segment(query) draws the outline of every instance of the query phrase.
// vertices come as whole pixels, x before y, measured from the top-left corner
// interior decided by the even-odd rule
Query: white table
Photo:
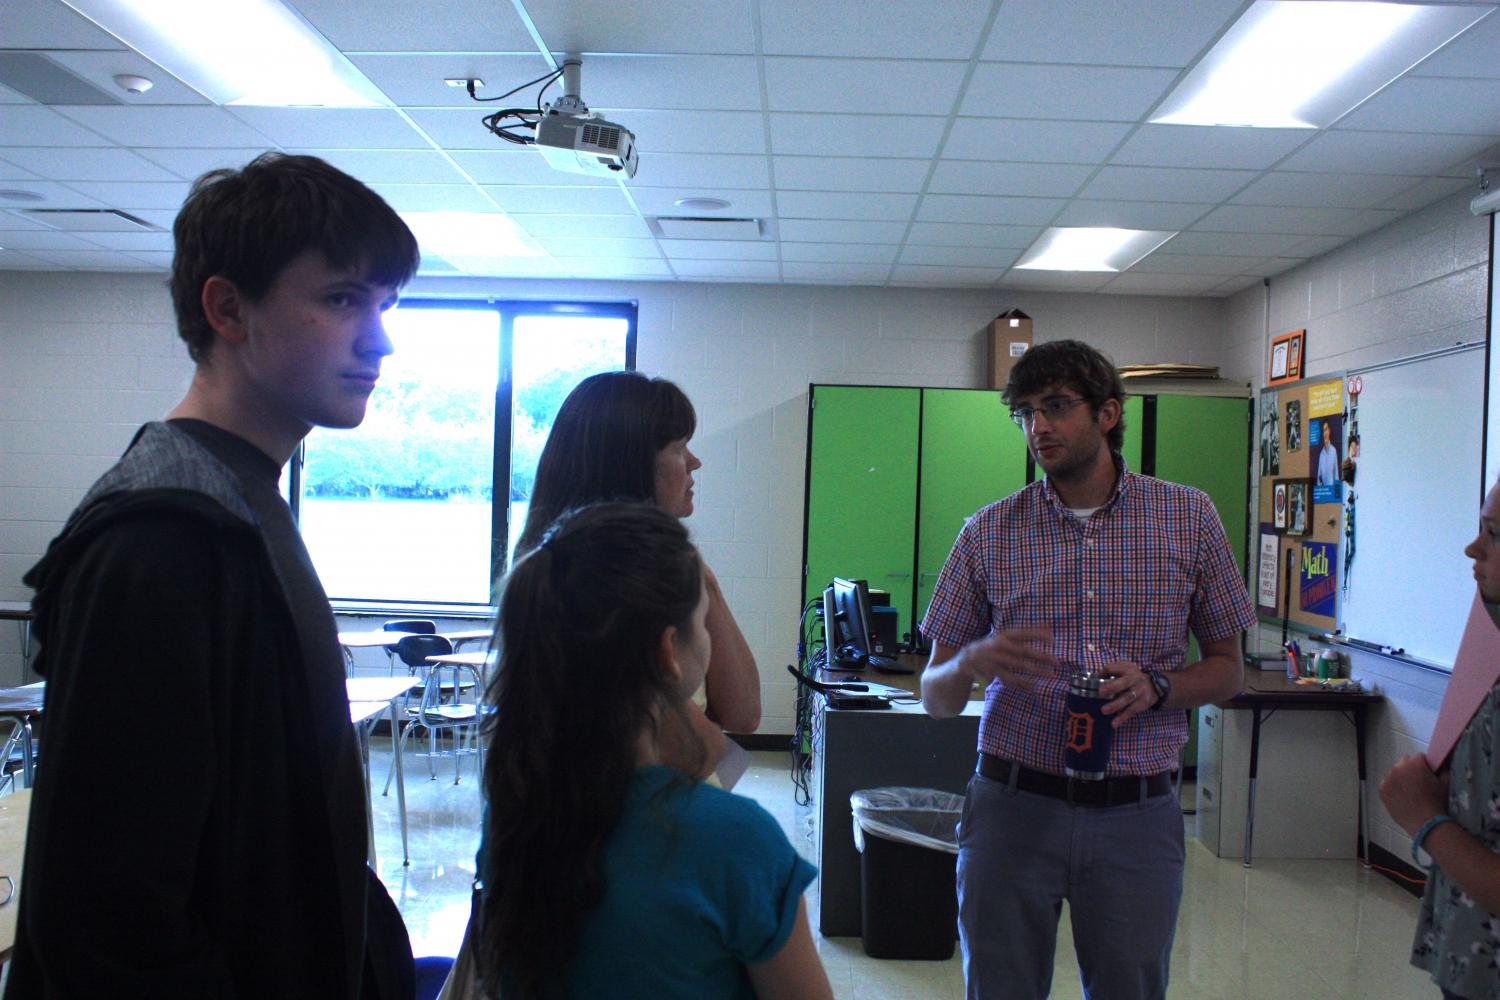
[[[398,803],[403,845],[403,865],[409,865],[408,829],[402,756],[399,737],[400,727],[397,702],[419,681],[416,677],[397,677],[347,678],[345,684],[353,723],[361,728],[362,749],[365,755],[367,784],[367,801],[372,792],[369,785],[368,760],[368,729],[373,728],[374,720],[381,713],[377,712],[361,721],[355,718],[355,705],[378,703],[388,712],[391,727],[398,796]],[[374,860],[373,823],[372,814],[368,817],[371,825],[371,860]]]
[[[15,620],[19,626],[24,680],[30,677],[31,629],[33,614],[30,602],[12,601],[0,601],[0,620]]]

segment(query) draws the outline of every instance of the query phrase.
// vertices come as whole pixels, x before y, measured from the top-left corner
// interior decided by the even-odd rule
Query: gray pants
[[[958,885],[961,936],[968,1000],[1042,1000],[1050,991],[1055,958],[1057,927],[1063,900],[1068,900],[1084,995],[1089,1000],[1141,1000],[1166,997],[1171,949],[1182,888],[1185,853],[1182,815],[1175,795],[1161,795],[1139,804],[1102,808],[1072,806],[1062,800],[1021,792],[976,773],[970,781],[959,830]]]

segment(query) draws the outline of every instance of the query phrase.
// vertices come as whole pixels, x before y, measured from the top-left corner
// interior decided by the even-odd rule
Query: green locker
[[[962,526],[972,513],[1026,485],[1026,442],[1021,430],[1011,421],[999,392],[956,389],[924,389],[922,399],[921,475],[918,515],[917,596],[914,613],[918,622],[926,612],[938,575]]]
[[[921,389],[912,388],[857,387],[817,385],[811,391],[805,558],[805,600],[815,599],[834,576],[867,580],[871,588],[888,591],[898,612],[898,632],[911,631],[912,574],[916,529],[913,513],[917,487]]]
[[[1144,427],[1143,408],[1143,400],[1141,396],[1131,395],[1126,398],[1123,410],[1123,417],[1125,424],[1123,445],[1121,453],[1129,470],[1138,473],[1143,472],[1142,461],[1142,446]]]

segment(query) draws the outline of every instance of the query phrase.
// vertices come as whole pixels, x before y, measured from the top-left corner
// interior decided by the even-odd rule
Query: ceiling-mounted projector
[[[554,169],[597,176],[634,178],[638,165],[634,134],[627,128],[590,113],[580,96],[581,60],[568,60],[563,65],[564,95],[544,107],[535,129],[534,144]]]

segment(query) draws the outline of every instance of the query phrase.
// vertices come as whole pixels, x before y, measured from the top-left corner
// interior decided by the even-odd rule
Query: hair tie
[[[554,564],[554,568],[560,571],[564,570],[566,561],[562,546],[557,541],[559,530],[558,524],[554,523],[545,530],[537,546],[537,550],[544,550],[548,553]]]

